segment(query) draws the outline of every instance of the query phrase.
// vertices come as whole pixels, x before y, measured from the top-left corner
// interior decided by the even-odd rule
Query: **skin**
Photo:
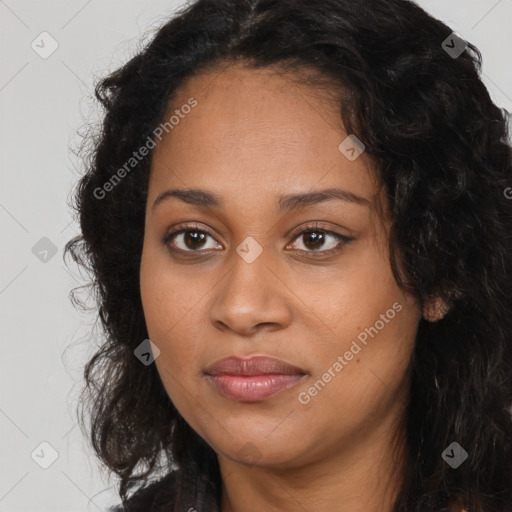
[[[366,153],[350,162],[337,147],[348,136],[341,123],[338,105],[319,89],[270,70],[251,70],[236,64],[200,74],[184,83],[173,99],[171,113],[193,97],[199,104],[164,137],[154,151],[149,185],[140,279],[142,303],[150,338],[161,352],[155,363],[167,393],[183,417],[217,452],[223,481],[221,512],[336,510],[342,512],[390,512],[400,486],[405,446],[392,442],[405,436],[400,427],[409,388],[408,369],[421,312],[418,302],[399,288],[391,271],[387,246],[390,224],[386,200]],[[239,402],[222,397],[205,378],[204,369],[216,360],[229,356],[267,355],[285,360],[308,373],[301,383],[262,402]],[[403,307],[346,365],[305,405],[297,397],[321,378],[364,329],[374,325],[397,302]],[[367,199],[370,205],[338,200],[326,201],[286,213],[277,210],[279,196],[336,187]],[[224,207],[199,207],[172,197],[152,208],[159,194],[170,188],[207,190],[223,198]],[[354,239],[344,245],[328,234],[316,251],[306,235],[296,236],[316,220],[322,228]],[[207,229],[213,234],[195,245],[179,234],[165,245],[165,234],[183,222],[192,223],[189,233]],[[261,246],[262,253],[250,264],[235,251],[250,236]],[[340,251],[330,255],[318,255],[338,245]],[[172,244],[186,252],[170,251]]]

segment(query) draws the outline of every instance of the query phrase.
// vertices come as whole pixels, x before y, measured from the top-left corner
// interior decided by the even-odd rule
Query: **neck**
[[[314,459],[305,464],[303,460],[277,467],[251,466],[238,463],[219,455],[219,462],[223,483],[222,487],[221,512],[249,512],[255,510],[264,510],[270,512],[295,512],[299,510],[335,510],[339,512],[391,512],[402,483],[402,471],[406,449],[404,442],[397,446],[396,439],[404,440],[406,436],[392,437],[396,433],[391,420],[379,425],[369,436],[367,432],[361,432],[358,440],[353,438],[334,454],[332,449],[316,455]]]

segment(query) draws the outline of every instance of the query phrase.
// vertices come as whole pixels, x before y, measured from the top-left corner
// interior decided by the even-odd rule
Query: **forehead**
[[[270,196],[340,186],[359,196],[372,197],[376,192],[377,181],[370,162],[364,153],[352,162],[338,148],[349,134],[343,128],[339,102],[323,88],[305,84],[303,77],[270,69],[251,69],[237,64],[196,75],[186,81],[173,97],[165,118],[169,119],[174,114],[181,114],[179,120],[158,144],[153,157],[150,190],[153,196],[165,188],[176,186],[207,189],[247,202],[245,191],[252,191],[251,197],[259,196],[261,202]],[[191,100],[198,102],[193,109],[180,109]]]

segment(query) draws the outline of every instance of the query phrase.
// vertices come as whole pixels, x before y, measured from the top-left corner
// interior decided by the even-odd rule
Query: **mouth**
[[[298,384],[307,375],[305,371],[282,360],[264,356],[255,356],[245,359],[232,356],[215,362],[204,370],[208,382],[210,382],[214,389],[223,396],[230,399],[243,402],[255,402],[264,400],[282,391]]]

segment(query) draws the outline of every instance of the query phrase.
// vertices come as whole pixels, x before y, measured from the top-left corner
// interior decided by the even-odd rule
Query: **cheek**
[[[389,332],[391,324],[397,324],[397,320],[406,316],[403,311],[398,314],[392,307],[394,303],[398,303],[411,314],[417,316],[417,308],[413,299],[405,294],[398,286],[392,272],[387,254],[376,246],[374,241],[369,236],[367,240],[350,250],[340,265],[329,268],[317,280],[298,274],[289,277],[294,283],[294,288],[304,301],[305,308],[302,308],[311,322],[309,327],[320,337],[325,340],[326,346],[336,350],[344,349],[345,343],[350,341],[361,332],[378,322],[382,325],[381,316],[389,310],[390,322],[385,324],[385,331]],[[308,315],[308,310],[315,314]]]
[[[313,375],[307,387],[300,388],[299,392],[303,392],[301,403],[311,412],[330,414],[334,404],[343,408],[347,416],[344,421],[357,423],[377,416],[388,407],[398,390],[403,387],[414,346],[420,314],[419,308],[416,300],[402,291],[396,283],[386,255],[374,250],[359,253],[358,263],[341,270],[331,279],[325,280],[321,290],[313,285],[307,285],[306,295],[314,303],[324,326],[321,332],[327,334],[317,346]]]
[[[140,281],[141,299],[149,338],[160,349],[160,354],[155,363],[171,400],[177,405],[181,400],[181,395],[187,391],[192,392],[196,386],[200,376],[202,351],[204,347],[205,318],[201,308],[211,286],[205,276],[200,280],[192,267],[178,271],[170,266],[169,258],[157,248],[145,247],[141,262]]]
[[[160,350],[160,355],[156,361],[159,371],[163,367],[172,371],[177,358],[186,352],[178,349],[179,339],[175,334],[179,325],[179,321],[190,307],[188,303],[187,295],[171,273],[166,270],[164,262],[157,255],[155,250],[145,246],[141,260],[140,279],[140,288],[142,304],[149,338]],[[162,365],[162,361],[166,362]]]
[[[318,445],[318,450],[327,449],[333,439],[354,441],[366,437],[380,425],[395,428],[388,423],[391,411],[400,411],[407,400],[408,386],[408,370],[417,329],[417,316],[415,306],[404,300],[401,304],[403,308],[379,330],[375,318],[365,326],[363,322],[353,322],[351,327],[345,329],[346,333],[338,338],[337,346],[331,346],[317,363],[315,372],[306,385],[297,390],[295,396],[296,408],[301,414],[297,415],[308,425],[304,442]]]
[[[157,260],[144,260],[143,256],[140,280],[143,307],[149,338],[161,351],[155,362],[156,366],[164,387],[170,399],[182,414],[188,417],[194,416],[194,407],[200,401],[195,392],[197,385],[194,381],[197,377],[193,370],[196,370],[199,351],[199,336],[194,334],[190,328],[194,310],[194,295],[188,292],[176,277],[176,273],[165,272],[162,268],[158,267]],[[147,266],[144,261],[152,261]]]
[[[178,269],[172,266],[170,259],[165,250],[149,242],[144,248],[141,259],[140,278],[140,287],[142,304],[149,335],[153,337],[155,341],[170,338],[174,330],[179,329],[181,323],[188,322],[189,316],[197,306],[205,292],[201,289],[206,285],[204,280],[195,279],[193,269]]]

